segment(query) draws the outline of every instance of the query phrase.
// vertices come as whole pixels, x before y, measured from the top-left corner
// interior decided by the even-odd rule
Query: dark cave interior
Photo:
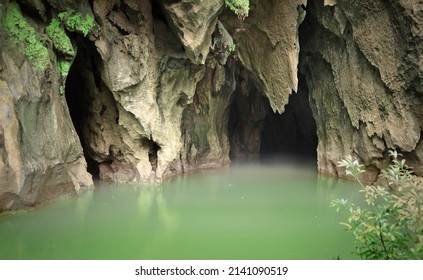
[[[282,157],[317,160],[317,143],[316,124],[309,104],[307,87],[303,76],[299,76],[299,89],[297,93],[292,93],[289,98],[289,102],[285,107],[285,112],[281,114],[274,113],[269,109],[265,119],[261,139],[260,153],[264,158],[275,157]]]
[[[81,143],[86,161],[87,161],[87,170],[92,175],[94,180],[99,180],[99,163],[92,158],[83,135],[84,126],[88,117],[90,102],[90,96],[87,92],[86,80],[83,74],[82,68],[86,66],[85,56],[86,50],[79,50],[68,74],[65,85],[65,95],[71,118]],[[95,69],[90,69],[90,71],[95,71]]]
[[[316,164],[317,160],[317,147],[318,143],[316,123],[310,105],[306,76],[301,71],[301,59],[305,56],[300,53],[298,71],[298,92],[292,92],[282,114],[274,113],[267,98],[261,90],[250,72],[238,64],[237,83],[231,106],[230,117],[228,129],[229,140],[231,145],[230,156],[232,161],[243,161],[247,159],[274,160],[286,160],[305,161]],[[313,29],[313,16],[310,10],[299,28],[299,36],[300,48],[306,41]],[[306,9],[302,4],[301,8]]]
[[[233,161],[255,160],[259,159],[264,160],[288,159],[293,160],[304,160],[316,162],[317,156],[317,139],[316,124],[310,107],[307,87],[305,79],[303,75],[299,74],[299,88],[297,93],[292,93],[289,98],[289,103],[285,106],[285,110],[282,114],[274,113],[267,98],[261,92],[248,71],[244,69],[240,69],[236,88],[231,107],[228,131],[231,147],[230,156]]]

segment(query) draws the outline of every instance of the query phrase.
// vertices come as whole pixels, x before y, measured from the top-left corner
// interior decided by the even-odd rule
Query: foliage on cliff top
[[[382,171],[380,176],[382,180],[386,181],[386,185],[364,186],[358,177],[363,171],[364,166],[350,156],[346,157],[337,164],[346,168],[347,174],[355,178],[361,187],[360,192],[364,193],[368,207],[361,207],[342,199],[332,201],[331,206],[343,211],[348,217],[347,223],[341,223],[354,234],[357,252],[363,259],[423,259],[423,182],[411,172],[404,159],[399,159],[400,154],[395,151],[389,151],[393,161],[388,168]]]
[[[248,16],[249,10],[249,0],[225,0],[225,3],[239,18],[244,19]]]
[[[31,25],[27,22],[22,14],[18,4],[14,2],[9,3],[7,13],[3,20],[3,24],[6,32],[9,38],[15,46],[19,49],[23,48],[23,52],[31,64],[38,70],[44,72],[49,63],[49,56],[48,49],[44,46],[42,38]]]
[[[80,32],[86,37],[93,28],[98,28],[98,27],[93,18],[89,15],[87,15],[83,16],[80,12],[73,10],[68,10],[66,11],[61,13],[60,12],[58,16],[68,29],[74,31],[78,31]]]
[[[75,56],[75,52],[72,45],[70,38],[67,35],[65,31],[61,26],[61,24],[58,19],[54,18],[46,29],[47,35],[49,36],[53,43],[54,48],[58,50],[58,51],[66,56],[74,57]]]

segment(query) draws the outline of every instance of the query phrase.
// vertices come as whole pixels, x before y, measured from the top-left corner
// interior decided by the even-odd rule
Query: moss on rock
[[[60,76],[65,77],[68,75],[70,68],[72,64],[72,62],[70,61],[60,59],[58,60],[58,64],[59,72]]]
[[[68,10],[66,11],[61,13],[60,12],[58,16],[68,29],[72,31],[78,31],[80,32],[86,37],[93,28],[98,28],[98,26],[90,15],[86,15],[84,16],[79,12],[75,10]]]
[[[249,10],[249,0],[225,0],[225,3],[238,17],[243,19],[248,16]]]
[[[60,59],[59,57],[57,64],[58,69],[60,77],[60,84],[59,91],[60,95],[63,95],[65,92],[65,85],[66,79],[70,70],[72,63],[72,61],[64,60],[66,59]]]
[[[74,57],[75,55],[75,50],[74,50],[70,39],[67,35],[60,22],[58,19],[54,18],[46,29],[47,34],[52,41],[53,43],[54,48],[62,54],[66,56]]]
[[[36,31],[26,20],[22,14],[19,5],[14,2],[10,2],[6,14],[6,15],[3,19],[3,23],[6,32],[6,36],[17,49],[22,52],[33,66],[39,71],[44,72],[49,64],[50,61],[48,49],[45,47],[42,36],[36,32]]]

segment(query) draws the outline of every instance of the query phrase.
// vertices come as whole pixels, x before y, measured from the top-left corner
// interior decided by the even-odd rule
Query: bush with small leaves
[[[346,174],[353,177],[361,186],[360,192],[364,194],[364,199],[367,205],[366,207],[361,207],[344,199],[336,199],[331,202],[331,207],[335,207],[336,211],[345,213],[348,217],[347,222],[342,223],[354,236],[358,255],[364,259],[423,259],[423,181],[414,175],[410,168],[406,164],[404,159],[398,159],[402,155],[394,151],[389,151],[392,161],[388,168],[382,171],[380,175],[380,181],[383,185],[364,185],[358,177],[363,171],[364,166],[350,156],[344,157],[337,165],[346,168]]]

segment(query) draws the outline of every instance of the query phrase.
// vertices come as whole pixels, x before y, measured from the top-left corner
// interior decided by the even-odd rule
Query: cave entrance
[[[285,106],[285,110],[283,114],[274,113],[269,107],[266,115],[261,136],[261,140],[260,153],[262,158],[288,158],[298,160],[317,161],[317,130],[316,125],[309,102],[308,91],[304,75],[299,75],[299,87],[297,93],[292,93],[289,98],[289,103]]]
[[[288,160],[317,162],[317,134],[316,124],[310,107],[308,95],[308,90],[304,75],[299,75],[299,91],[290,95],[289,102],[285,107],[284,114],[274,113],[271,108],[268,100],[261,91],[249,72],[241,66],[238,66],[237,75],[237,85],[231,106],[228,131],[230,146],[230,157],[232,161],[257,160]]]
[[[148,149],[148,158],[151,165],[152,171],[155,172],[157,171],[158,161],[158,151],[162,148],[156,142],[150,139],[144,138],[141,141],[141,145],[146,148]],[[152,138],[151,135],[150,138]]]
[[[73,124],[79,137],[87,164],[87,171],[93,176],[93,180],[99,180],[99,164],[90,155],[88,151],[87,144],[83,136],[83,132],[84,126],[87,122],[89,107],[91,103],[90,99],[90,95],[87,88],[84,75],[84,71],[89,70],[86,65],[87,61],[92,61],[88,58],[91,56],[86,55],[87,51],[82,45],[80,47],[66,79],[65,88],[65,96]]]

